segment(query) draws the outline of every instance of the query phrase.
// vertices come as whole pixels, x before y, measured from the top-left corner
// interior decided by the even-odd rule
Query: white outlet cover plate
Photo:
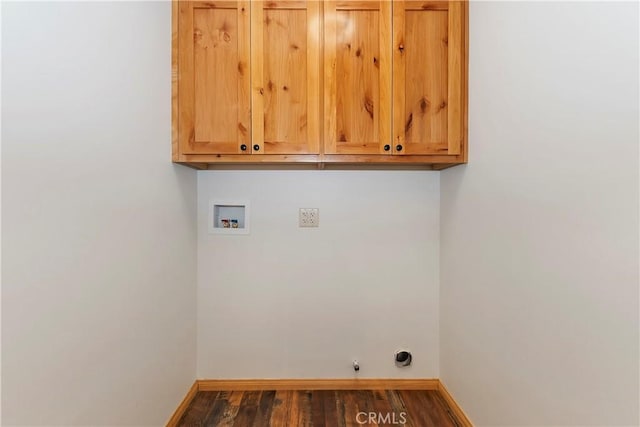
[[[319,227],[319,208],[299,208],[299,227]]]

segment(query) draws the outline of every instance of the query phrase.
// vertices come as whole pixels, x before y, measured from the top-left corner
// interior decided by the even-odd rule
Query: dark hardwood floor
[[[318,426],[339,427],[376,425],[418,427],[455,427],[459,425],[446,403],[437,391],[354,390],[328,391],[324,390],[300,391],[264,390],[266,391],[199,391],[179,422],[179,426],[217,426],[258,427]]]

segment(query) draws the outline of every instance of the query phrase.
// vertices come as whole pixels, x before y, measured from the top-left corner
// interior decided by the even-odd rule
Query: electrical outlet
[[[319,208],[299,208],[299,227],[319,227]]]

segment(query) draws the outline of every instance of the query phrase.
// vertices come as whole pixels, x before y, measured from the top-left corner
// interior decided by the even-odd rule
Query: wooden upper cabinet
[[[393,127],[394,153],[412,155],[459,155],[463,146],[464,124],[464,92],[466,88],[465,45],[465,5],[459,1],[429,1],[395,0],[393,5]]]
[[[390,152],[391,136],[391,73],[392,69],[391,56],[391,3],[387,1],[338,1],[330,0],[324,3],[324,152],[328,154],[378,154]]]
[[[324,25],[324,115],[325,121],[324,146],[326,154],[391,155],[460,155],[463,147],[464,123],[464,95],[466,75],[465,60],[465,3],[457,1],[423,1],[403,0],[385,1],[325,0]]]
[[[197,2],[179,1],[178,65],[179,107],[178,137],[181,153],[188,154],[319,154],[320,91],[320,3],[316,1],[214,1]]]
[[[251,142],[250,93],[250,10],[248,1],[216,1],[198,2],[178,1],[178,26],[178,145],[182,154],[232,154],[249,152],[248,148]]]
[[[251,6],[252,116],[253,154],[319,154],[320,124],[320,79],[320,1],[302,1],[279,0],[275,1],[253,1]]]
[[[468,3],[464,1],[400,0],[307,0],[173,1],[173,160],[201,167],[213,163],[372,163],[428,165],[438,169],[467,161],[467,37]]]

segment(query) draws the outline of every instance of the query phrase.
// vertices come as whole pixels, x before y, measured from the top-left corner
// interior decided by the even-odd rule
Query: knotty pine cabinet
[[[201,168],[219,164],[350,164],[419,165],[427,168],[440,169],[467,161],[467,3],[456,1],[373,1],[349,0],[299,1],[173,1],[173,93],[173,161]]]

